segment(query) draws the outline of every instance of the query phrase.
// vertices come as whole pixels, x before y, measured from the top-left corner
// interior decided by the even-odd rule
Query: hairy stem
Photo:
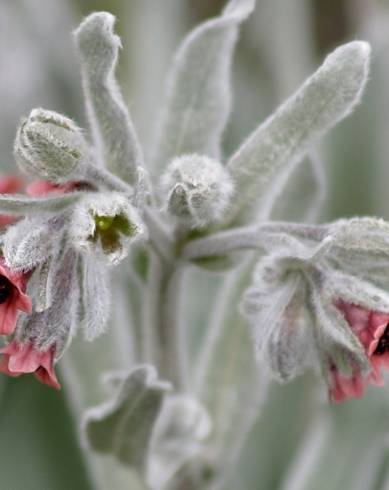
[[[184,327],[180,320],[180,310],[183,270],[161,261],[157,256],[153,255],[150,266],[147,300],[145,304],[144,327],[147,332],[148,342],[147,352],[149,360],[155,362],[162,377],[172,382],[177,391],[187,391],[188,377],[187,373],[188,367],[187,350]]]
[[[181,253],[182,258],[188,260],[197,259],[205,257],[216,256],[239,251],[250,250],[266,250],[273,247],[276,240],[284,243],[287,238],[287,233],[298,238],[315,241],[319,241],[323,239],[329,228],[325,225],[304,225],[291,223],[277,222],[271,223],[264,223],[258,226],[252,226],[233,229],[216,233],[203,238],[197,239],[190,242],[184,247]]]

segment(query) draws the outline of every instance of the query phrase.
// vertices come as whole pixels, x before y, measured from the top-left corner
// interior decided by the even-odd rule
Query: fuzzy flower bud
[[[204,156],[194,154],[183,156],[173,160],[162,178],[162,189],[167,198],[166,205],[169,212],[193,228],[201,228],[221,219],[230,201],[233,191],[233,184],[227,170],[217,161]]]
[[[144,228],[134,207],[122,195],[115,193],[91,193],[77,205],[74,211],[70,232],[72,242],[78,249],[101,257],[111,264],[116,264],[127,255],[127,247],[134,239],[140,237],[144,232]]]
[[[42,109],[34,109],[26,119],[22,121],[18,129],[14,145],[15,157],[21,169],[30,174],[54,183],[63,183],[69,180],[79,168],[86,154],[86,143],[80,128],[70,119],[58,113]]]

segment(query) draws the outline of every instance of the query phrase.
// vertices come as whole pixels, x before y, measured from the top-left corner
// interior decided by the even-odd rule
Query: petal
[[[17,317],[18,311],[16,306],[11,296],[11,298],[4,303],[0,305],[0,335],[11,335],[14,331],[16,324]]]
[[[385,332],[385,331],[387,327],[387,322],[385,322],[375,327],[375,330],[373,335],[373,339],[370,344],[368,348],[368,355],[371,357],[374,353],[379,343],[380,339]]]
[[[0,215],[0,226],[4,226],[14,223],[17,218],[18,217],[7,215]]]
[[[9,360],[8,365],[9,370],[13,372],[26,373],[32,373],[36,371],[39,367],[41,363],[40,360],[41,354],[33,348],[32,344],[25,344],[21,345],[19,351],[15,354],[10,356]]]
[[[365,387],[369,380],[363,378],[359,372],[355,372],[353,376],[349,378],[344,376],[338,372],[333,372],[333,386],[330,390],[330,396],[333,401],[338,402],[342,402],[350,398],[359,398],[363,396]]]
[[[34,375],[40,382],[56,389],[60,391],[61,387],[60,383],[59,383],[54,370],[50,368],[50,371],[47,371],[44,367],[40,366],[35,372]]]
[[[16,299],[15,300],[15,304],[18,309],[28,314],[31,314],[32,310],[32,302],[30,298],[30,297],[23,293],[19,293]]]
[[[9,176],[4,176],[0,177],[0,194],[4,194],[15,193],[19,192],[22,190],[23,184],[22,180],[16,175],[7,175]]]
[[[9,376],[13,377],[17,377],[21,375],[23,373],[16,373],[9,370],[8,365],[9,357],[4,355],[1,359],[0,362],[0,372]]]

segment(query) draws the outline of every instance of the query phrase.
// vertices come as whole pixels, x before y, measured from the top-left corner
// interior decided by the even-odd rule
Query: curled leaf
[[[140,365],[133,369],[122,383],[115,398],[98,407],[91,408],[85,413],[83,427],[87,440],[91,448],[100,453],[112,453],[122,464],[136,468],[140,473],[144,471],[148,456],[150,441],[156,420],[160,412],[164,396],[171,388],[169,384],[158,380],[156,370],[150,365]]]

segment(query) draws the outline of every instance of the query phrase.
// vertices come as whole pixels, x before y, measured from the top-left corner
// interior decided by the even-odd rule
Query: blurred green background
[[[324,163],[328,189],[326,204],[321,221],[346,216],[373,214],[389,219],[389,194],[385,186],[389,177],[389,4],[381,0],[257,0],[256,12],[243,28],[234,64],[234,109],[224,142],[226,155],[317,67],[324,55],[341,43],[358,38],[369,40],[373,47],[372,69],[367,91],[355,114],[332,131],[318,147]],[[152,142],[154,124],[163,94],[165,75],[176,46],[184,34],[197,23],[219,12],[225,2],[218,0],[0,0],[0,159],[3,172],[13,171],[12,144],[19,118],[38,106],[64,112],[84,125],[85,121],[78,65],[72,43],[71,33],[85,14],[104,9],[118,16],[117,31],[122,38],[123,48],[117,74],[147,154]],[[389,420],[388,389],[371,388],[364,400],[329,407],[323,402],[318,414],[314,391],[315,381],[307,376],[287,386],[272,386],[261,417],[251,433],[241,459],[239,487],[233,483],[230,490],[294,490],[380,489],[389,488],[388,424]],[[0,382],[0,490],[87,490],[91,488],[77,438],[77,427],[71,416],[65,389],[58,394],[37,383],[31,377],[8,379],[2,376]]]

